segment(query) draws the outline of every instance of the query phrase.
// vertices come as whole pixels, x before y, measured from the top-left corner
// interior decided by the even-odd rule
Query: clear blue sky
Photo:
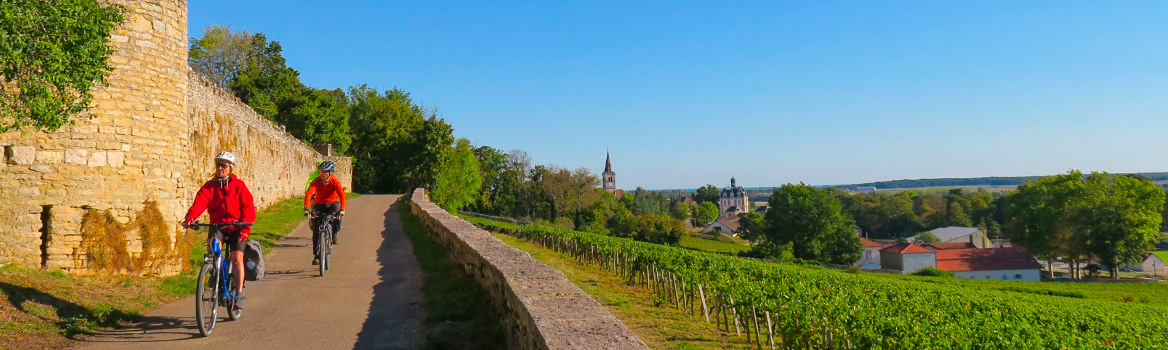
[[[925,2],[847,1],[826,2],[716,1],[505,2],[485,1],[404,2],[400,1],[190,1],[189,20],[191,36],[201,36],[203,27],[217,23],[263,34],[282,43],[289,65],[299,70],[305,84],[328,89],[359,84],[407,90],[417,102],[433,107],[455,128],[455,134],[479,145],[528,151],[535,163],[602,171],[606,148],[611,151],[620,188],[693,188],[709,183],[727,187],[731,173],[745,186],[774,186],[799,181],[819,185],[911,178],[1046,175],[1074,169],[1116,172],[1167,171],[1168,162],[1168,2],[977,1]]]

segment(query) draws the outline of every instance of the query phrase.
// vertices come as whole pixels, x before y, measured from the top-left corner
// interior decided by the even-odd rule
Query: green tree
[[[1069,221],[1069,216],[1084,198],[1083,174],[1078,171],[1071,171],[1065,174],[1040,178],[1032,182],[1021,185],[1012,196],[1012,201],[1009,224],[1006,230],[1006,237],[1014,244],[1025,248],[1028,252],[1048,261],[1061,257],[1075,264],[1082,258],[1082,250],[1076,249],[1077,241],[1083,241]]]
[[[1151,243],[1158,238],[1162,221],[1161,213],[1164,209],[1164,192],[1149,180],[1127,175],[1110,176],[1105,173],[1093,173],[1085,180],[1087,201],[1082,202],[1083,206],[1075,210],[1072,220],[1086,236],[1085,251],[1091,256],[1098,258],[1098,262],[1107,267],[1112,278],[1118,278],[1118,269],[1120,265],[1139,262],[1151,247]]]
[[[388,90],[382,93],[363,85],[350,88],[348,95],[351,115],[349,121],[353,139],[349,154],[356,157],[354,167],[354,187],[360,191],[379,193],[399,193],[415,187],[432,187],[441,166],[449,155],[454,141],[451,126],[437,116],[434,112],[412,102],[408,93],[398,89]]]
[[[720,199],[721,194],[721,190],[717,187],[712,184],[708,184],[697,189],[694,196],[694,201],[700,204],[702,203],[711,202],[717,205]]]
[[[744,214],[739,220],[739,227],[735,232],[738,237],[748,241],[757,241],[762,239],[767,229],[765,219],[763,215],[758,213],[753,212]]]
[[[190,47],[188,57],[188,64],[194,71],[200,74],[225,91],[230,91],[230,85],[237,75],[246,68],[255,53],[252,34],[244,30],[234,31],[227,26],[213,25],[204,28],[204,35],[200,38],[190,38]]]
[[[124,21],[125,8],[95,0],[8,0],[0,2],[0,133],[30,127],[40,130],[55,131],[86,111],[92,102],[92,87],[106,85],[106,79],[113,68],[108,61],[114,50],[107,43],[114,28]]]
[[[482,184],[483,179],[479,168],[479,164],[474,153],[474,149],[469,140],[460,138],[456,142],[451,152],[451,156],[445,160],[437,177],[436,182],[429,194],[434,203],[450,212],[454,212],[473,202]]]
[[[922,232],[916,235],[914,239],[914,243],[922,243],[920,244],[929,243],[939,243],[942,241],[936,235],[931,232],[925,231],[927,232]]]
[[[843,212],[841,203],[828,193],[801,183],[797,185],[787,184],[774,191],[770,197],[768,210],[765,215],[767,229],[763,239],[776,247],[793,242],[793,253],[796,258],[835,264],[851,264],[858,260],[862,251],[862,245],[853,228],[855,224],[851,217]]]
[[[719,213],[719,209],[711,202],[703,202],[695,208],[693,216],[695,227],[704,227],[710,224],[715,220],[717,220]]]

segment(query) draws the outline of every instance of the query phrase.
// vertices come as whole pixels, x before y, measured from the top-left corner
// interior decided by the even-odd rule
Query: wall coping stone
[[[453,259],[461,264],[488,292],[502,313],[509,349],[601,349],[606,350],[649,349],[638,337],[591,296],[570,281],[559,271],[531,257],[528,253],[508,245],[485,231],[429,202],[424,189],[418,188],[412,193],[411,210],[420,220],[450,251]]]

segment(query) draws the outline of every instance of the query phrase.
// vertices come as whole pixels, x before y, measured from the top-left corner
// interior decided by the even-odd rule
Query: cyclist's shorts
[[[328,203],[314,204],[313,209],[319,212],[330,213],[337,214],[340,210],[340,202],[326,202]]]
[[[245,243],[239,230],[236,230],[232,232],[217,232],[216,235],[221,241],[225,243],[228,251],[244,251]]]

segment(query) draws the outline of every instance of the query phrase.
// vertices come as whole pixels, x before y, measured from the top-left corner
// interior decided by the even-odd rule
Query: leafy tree
[[[483,178],[483,186],[472,209],[476,212],[494,215],[512,215],[519,199],[522,174],[512,168],[507,154],[488,146],[482,146],[474,150],[480,164],[480,168]]]
[[[853,229],[855,224],[851,217],[843,212],[841,203],[828,193],[804,184],[795,185],[787,184],[774,191],[770,197],[768,210],[765,214],[766,228],[764,239],[774,246],[793,242],[793,254],[797,258],[836,264],[851,264],[858,260],[862,251],[862,244]]]
[[[1139,262],[1151,247],[1151,243],[1159,237],[1164,200],[1164,192],[1150,181],[1127,175],[1109,176],[1105,173],[1093,173],[1085,181],[1088,201],[1083,202],[1084,206],[1078,209],[1071,219],[1087,237],[1085,250],[1107,268],[1112,278],[1118,278],[1118,266],[1125,264]]]
[[[114,28],[123,22],[125,9],[121,6],[95,0],[64,0],[52,1],[30,0],[8,0],[0,2],[0,133],[30,127],[40,130],[54,131],[71,122],[70,118],[86,111],[92,102],[92,87],[106,85],[106,79],[113,68],[108,61],[114,50],[107,43]]]
[[[942,241],[936,235],[931,232],[926,231],[920,233],[916,235],[914,239],[914,243],[939,243]]]
[[[1048,261],[1057,257],[1062,257],[1072,261],[1078,261],[1081,257],[1081,253],[1072,249],[1075,245],[1072,241],[1082,239],[1073,237],[1077,235],[1067,220],[1069,215],[1083,198],[1082,172],[1072,171],[1066,174],[1040,178],[1033,182],[1021,185],[1012,196],[1011,218],[1005,234],[1013,244],[1023,247],[1029,252]]]
[[[337,152],[346,154],[351,143],[351,136],[349,130],[349,112],[345,95],[340,89],[334,90],[318,90],[305,87],[301,94],[295,95],[282,103],[276,115],[272,119],[278,123],[285,126],[287,131],[295,137],[311,145],[326,143],[332,144]]]
[[[307,87],[299,81],[299,72],[287,66],[286,61],[282,54],[282,46],[276,41],[268,41],[263,33],[256,33],[251,36],[251,53],[243,69],[237,73],[229,84],[232,93],[254,109],[260,115],[278,122],[275,118],[281,110],[281,105],[287,105],[288,101],[307,92]]]
[[[711,202],[717,205],[720,199],[721,194],[721,190],[713,184],[708,184],[697,189],[694,196],[694,201],[700,204],[702,203]]]
[[[697,227],[703,227],[713,223],[713,221],[717,220],[719,214],[719,210],[712,202],[703,202],[696,207],[693,214],[694,224]]]
[[[414,187],[432,187],[442,164],[450,154],[453,141],[452,128],[434,112],[412,102],[408,93],[398,89],[388,90],[382,93],[363,85],[350,88],[348,95],[351,115],[349,120],[353,141],[349,153],[356,157],[354,167],[354,186],[357,190],[378,193],[400,193]]]
[[[668,212],[671,217],[681,220],[685,220],[691,216],[691,210],[690,205],[682,201],[680,197],[676,198],[672,198],[669,202],[668,207]]]
[[[208,79],[217,86],[226,91],[230,91],[230,84],[240,72],[246,68],[255,53],[252,34],[244,30],[234,31],[227,26],[213,25],[204,28],[203,38],[190,38],[190,47],[188,57],[188,63],[192,69]]]
[[[458,139],[452,150],[451,156],[446,159],[438,175],[430,195],[435,204],[451,212],[455,212],[459,209],[473,202],[482,184],[483,179],[479,168],[479,164],[474,153],[474,148],[468,139]]]
[[[741,238],[748,241],[757,241],[763,238],[766,231],[766,222],[764,217],[762,214],[751,212],[743,215],[739,220],[739,227],[735,232],[736,235]]]

